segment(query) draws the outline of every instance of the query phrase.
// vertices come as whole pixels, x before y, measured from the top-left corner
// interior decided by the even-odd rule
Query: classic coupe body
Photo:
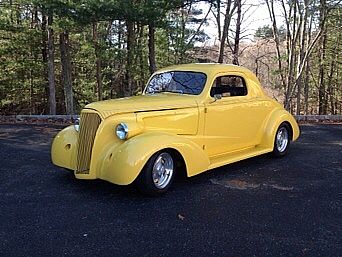
[[[248,69],[234,65],[216,64],[188,64],[165,68],[152,75],[142,95],[98,102],[89,104],[81,111],[79,123],[68,127],[58,133],[53,142],[51,152],[53,164],[73,170],[77,179],[102,179],[120,185],[127,185],[134,182],[144,193],[157,194],[166,192],[171,185],[176,173],[183,172],[188,176],[193,176],[210,169],[269,152],[278,157],[284,156],[288,150],[290,142],[296,140],[299,135],[299,128],[293,116],[274,100],[265,95],[256,76]]]

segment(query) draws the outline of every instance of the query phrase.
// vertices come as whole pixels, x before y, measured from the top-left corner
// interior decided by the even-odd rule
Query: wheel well
[[[293,138],[293,129],[291,125],[288,121],[286,121],[281,124],[285,124],[289,127],[290,131],[290,138],[292,142]]]
[[[167,151],[174,157],[176,161],[176,168],[179,174],[176,174],[183,177],[187,177],[187,170],[185,161],[183,157],[179,151],[175,149],[171,148],[165,148],[167,149],[162,149]]]

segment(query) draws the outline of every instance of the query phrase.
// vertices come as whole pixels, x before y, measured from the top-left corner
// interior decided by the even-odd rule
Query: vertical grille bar
[[[84,112],[86,113],[81,113],[80,125],[79,138],[78,136],[77,159],[76,174],[89,174],[90,163],[91,159],[92,150],[97,130],[101,122],[99,115],[95,113],[88,113]]]

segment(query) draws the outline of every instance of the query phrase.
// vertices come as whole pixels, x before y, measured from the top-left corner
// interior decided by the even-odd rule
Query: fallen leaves
[[[185,218],[186,217],[180,214],[177,215],[177,216],[179,220],[183,221]]]

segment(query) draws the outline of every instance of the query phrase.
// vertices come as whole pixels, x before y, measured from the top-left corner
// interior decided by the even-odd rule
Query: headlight
[[[116,134],[119,139],[123,140],[127,138],[128,134],[128,127],[125,123],[121,123],[116,126]]]
[[[74,123],[74,127],[77,132],[79,132],[80,124],[80,118],[77,118]]]

